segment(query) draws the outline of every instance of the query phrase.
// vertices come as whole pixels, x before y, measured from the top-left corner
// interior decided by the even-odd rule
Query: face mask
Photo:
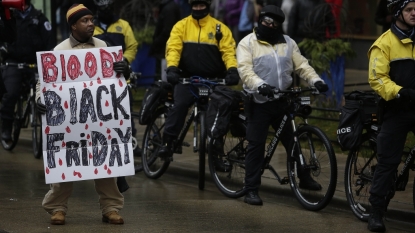
[[[99,12],[98,15],[98,17],[99,21],[105,24],[110,24],[112,22],[113,18],[113,17],[112,13],[103,12]]]
[[[192,17],[197,20],[201,19],[205,17],[209,14],[209,7],[204,8],[206,9],[200,10],[192,10]]]
[[[275,44],[277,41],[281,33],[280,32],[277,27],[276,29],[268,27],[264,25],[263,26],[260,22],[257,28],[258,39],[263,40],[271,44]]]

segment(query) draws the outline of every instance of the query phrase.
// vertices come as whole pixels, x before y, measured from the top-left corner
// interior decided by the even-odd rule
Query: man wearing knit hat
[[[67,11],[67,21],[71,29],[70,37],[56,46],[54,50],[88,49],[92,48],[107,47],[106,42],[93,37],[94,30],[93,15],[91,11],[82,4],[75,4]],[[124,202],[124,198],[118,189],[115,178],[106,178],[104,179],[98,179],[94,180],[96,190],[99,195],[99,201],[102,214],[102,221],[114,224],[123,224],[125,220],[117,213],[123,208]],[[65,217],[68,208],[67,204],[73,188],[73,182],[58,183],[51,184],[50,189],[43,199],[42,205],[46,211],[52,215],[51,220],[51,224],[56,225],[61,225],[65,224]],[[126,61],[114,62],[114,71],[118,73],[124,73],[128,68]],[[40,103],[40,83],[38,82],[36,95],[38,106],[41,112],[46,112],[46,108],[44,104]]]

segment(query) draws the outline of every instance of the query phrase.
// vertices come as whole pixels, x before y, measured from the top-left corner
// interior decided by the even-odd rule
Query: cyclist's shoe
[[[12,139],[11,135],[12,133],[12,127],[13,121],[3,119],[2,122],[2,130],[1,137],[2,135],[2,140],[7,141],[13,140]]]
[[[102,221],[107,223],[114,224],[124,224],[124,221],[122,217],[116,211],[112,211],[108,213],[107,213],[102,216]]]
[[[300,178],[299,188],[304,189],[310,190],[317,191],[322,189],[322,186],[317,182],[308,174]]]
[[[61,211],[55,211],[57,212],[53,212],[51,218],[51,224],[54,225],[64,225],[65,223],[65,214],[66,216],[65,212]]]
[[[262,199],[259,197],[258,192],[257,190],[249,190],[246,194],[244,200],[244,202],[249,204],[252,205],[263,205]]]
[[[163,135],[163,142],[159,149],[158,153],[158,157],[165,161],[172,161],[172,159],[173,153],[171,147],[172,149],[173,142],[175,138],[175,137],[172,136],[165,133]]]
[[[383,217],[384,213],[381,209],[377,209],[376,208],[372,209],[372,212],[369,217],[368,222],[368,230],[369,230],[373,232],[383,232],[386,230],[385,226],[383,222]]]

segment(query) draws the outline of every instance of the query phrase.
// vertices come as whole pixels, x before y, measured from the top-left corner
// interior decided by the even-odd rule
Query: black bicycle
[[[172,151],[177,154],[182,154],[182,146],[190,147],[190,144],[184,141],[187,133],[193,122],[193,152],[198,153],[199,155],[199,182],[198,186],[200,190],[204,190],[205,174],[206,148],[207,134],[205,126],[207,104],[210,91],[215,85],[226,85],[223,79],[210,80],[199,77],[192,77],[190,78],[184,78],[179,81],[183,84],[187,84],[196,87],[197,93],[194,93],[195,102],[177,139],[173,142]],[[159,107],[151,121],[146,127],[142,146],[143,150],[143,155],[142,159],[145,175],[150,178],[155,179],[160,177],[167,169],[171,161],[162,159],[158,157],[158,153],[159,149],[162,144],[162,136],[164,128],[165,119],[169,110],[173,105],[173,96],[170,91],[166,102],[162,103]]]
[[[41,158],[43,153],[42,148],[42,136],[41,117],[37,110],[36,102],[35,98],[36,92],[36,84],[39,77],[37,71],[37,64],[15,63],[6,63],[2,65],[2,69],[6,66],[12,66],[17,67],[20,69],[31,69],[35,75],[31,78],[26,72],[24,75],[20,95],[15,108],[13,125],[12,132],[12,139],[7,141],[2,139],[1,142],[2,145],[5,150],[13,150],[17,143],[19,139],[20,133],[22,128],[27,128],[30,126],[32,129],[32,144],[34,156],[36,158]]]
[[[291,189],[296,198],[305,209],[317,211],[327,206],[334,194],[336,186],[337,176],[337,163],[334,151],[329,139],[323,131],[317,127],[308,124],[307,119],[312,110],[310,106],[311,99],[310,96],[301,96],[302,93],[309,92],[315,95],[320,93],[313,87],[311,88],[295,88],[288,90],[276,90],[274,91],[277,98],[282,98],[289,103],[289,107],[285,111],[285,115],[282,119],[278,128],[283,128],[285,124],[291,124],[294,134],[293,144],[291,146],[291,153],[287,155],[287,177],[281,178],[275,169],[271,166],[270,162],[280,140],[280,131],[275,132],[273,137],[267,147],[264,162],[262,166],[262,172],[268,169],[275,177],[280,184],[290,184]],[[232,119],[228,132],[224,137],[224,155],[215,154],[215,146],[212,139],[209,145],[209,156],[208,156],[210,172],[216,186],[225,196],[233,198],[238,198],[246,194],[244,187],[245,171],[245,159],[248,143],[245,137],[246,121],[244,113],[241,111],[236,114],[237,118]],[[322,186],[321,190],[316,191],[303,189],[299,187],[298,169],[309,172],[312,178]],[[217,157],[223,164],[219,166]]]
[[[354,215],[359,219],[367,222],[370,214],[371,206],[369,201],[370,193],[369,193],[372,183],[373,176],[375,172],[378,160],[377,155],[377,136],[380,131],[381,127],[378,122],[375,114],[374,113],[372,119],[364,124],[364,132],[358,146],[354,149],[350,150],[346,162],[344,180],[346,195],[348,203],[351,208]],[[415,146],[409,150],[404,150],[404,158],[406,158],[400,171],[395,173],[395,178],[387,197],[387,204],[393,198],[396,191],[404,191],[406,187],[409,177],[409,170],[415,171],[414,159],[415,161]],[[413,193],[414,209],[415,207],[415,184],[413,187]]]

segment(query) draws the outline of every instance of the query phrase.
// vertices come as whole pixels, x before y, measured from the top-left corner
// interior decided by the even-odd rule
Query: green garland
[[[338,56],[345,56],[349,58],[355,57],[356,53],[351,47],[350,42],[346,42],[340,39],[332,39],[321,42],[313,39],[305,39],[298,44],[299,48],[306,54],[304,54],[309,60],[310,65],[314,68],[317,73],[319,74],[330,71],[330,62],[335,61]]]
[[[134,30],[134,36],[138,43],[141,44],[145,43],[146,44],[152,44],[153,40],[153,36],[155,29],[155,27],[153,26],[150,26],[143,28],[137,31],[138,30]]]

